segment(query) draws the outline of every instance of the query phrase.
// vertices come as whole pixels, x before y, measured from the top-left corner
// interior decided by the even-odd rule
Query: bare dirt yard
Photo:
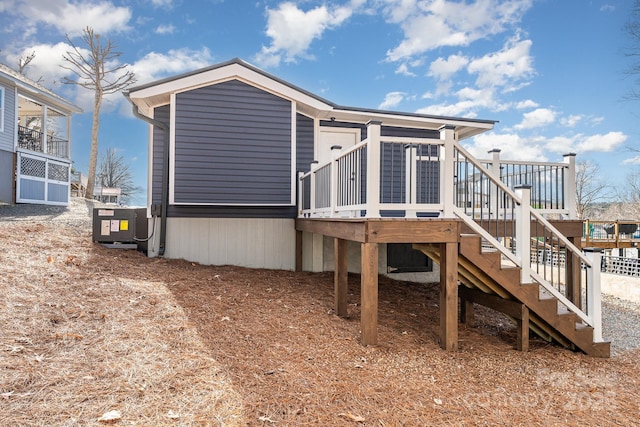
[[[333,312],[332,275],[247,269],[227,266],[204,266],[181,260],[151,259],[136,251],[108,249],[91,242],[90,204],[80,205],[80,218],[55,209],[36,215],[20,215],[10,207],[0,208],[0,426],[89,426],[93,425],[178,426],[433,426],[445,425],[610,426],[640,425],[639,350],[620,351],[610,359],[595,359],[533,338],[529,353],[515,351],[515,330],[507,318],[478,307],[476,328],[460,327],[460,351],[447,353],[438,346],[438,287],[380,278],[379,346],[364,347],[359,342],[359,277],[350,275],[349,319],[338,318]]]

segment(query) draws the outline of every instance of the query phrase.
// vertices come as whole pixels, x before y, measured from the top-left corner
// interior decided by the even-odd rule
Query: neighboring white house
[[[72,162],[70,158],[71,147],[70,140],[71,114],[83,112],[80,108],[49,90],[7,66],[0,64],[0,203],[27,203],[61,205],[67,205],[70,197],[70,171]]]

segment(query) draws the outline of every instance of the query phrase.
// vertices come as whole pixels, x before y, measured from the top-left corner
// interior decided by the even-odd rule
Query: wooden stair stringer
[[[459,253],[461,258],[474,265],[476,269],[493,281],[516,299],[527,306],[532,313],[531,320],[559,343],[568,346],[575,346],[587,354],[598,357],[609,357],[609,343],[593,343],[593,328],[582,324],[574,313],[559,313],[559,301],[554,297],[540,299],[539,284],[522,284],[519,276],[519,268],[503,268],[501,264],[501,255],[497,252],[483,252],[480,246],[481,236],[464,235],[460,237]],[[517,279],[513,274],[516,270],[518,274]]]
[[[476,267],[463,257],[460,257],[458,265],[459,281],[464,285],[473,289],[477,289],[488,294],[497,295],[505,299],[514,299],[503,288],[487,275],[482,273],[476,268],[467,268],[470,266]],[[530,319],[530,329],[545,341],[550,342],[555,338],[557,342],[566,347],[570,347],[570,342],[565,339],[561,336],[555,337],[549,333],[554,331],[545,325],[539,325],[541,319],[537,318]],[[440,252],[438,244],[414,244],[413,248],[422,252],[429,257],[435,262],[440,264]],[[516,320],[507,315],[515,324]]]

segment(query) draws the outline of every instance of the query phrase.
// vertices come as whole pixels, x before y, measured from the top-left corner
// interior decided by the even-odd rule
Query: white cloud
[[[626,159],[622,162],[623,164],[640,165],[640,156],[635,156],[635,157],[627,159]]]
[[[478,109],[487,109],[493,111],[504,111],[509,105],[499,103],[495,98],[495,92],[493,88],[485,88],[477,89],[469,87],[464,87],[456,92],[455,95],[459,101],[432,105],[421,108],[417,111],[419,113],[436,115],[453,116],[476,117]]]
[[[391,92],[386,94],[385,99],[378,107],[380,109],[388,109],[393,108],[400,104],[404,99],[406,94],[403,92],[394,91],[396,92]]]
[[[39,81],[41,78],[41,84],[49,89],[57,85],[64,76],[71,75],[69,71],[62,68],[61,65],[70,65],[63,61],[63,56],[68,51],[72,50],[71,46],[64,42],[60,42],[56,44],[37,44],[28,46],[17,52],[13,53],[7,53],[5,58],[9,64],[18,64],[19,60],[25,58],[30,54],[35,53],[35,57],[26,68],[26,75],[34,81]],[[89,53],[87,49],[79,48],[85,54]]]
[[[508,42],[502,50],[488,54],[480,58],[474,59],[469,63],[468,70],[469,74],[478,74],[476,84],[481,87],[490,86],[507,86],[507,91],[513,88],[513,83],[518,81],[525,80],[533,76],[534,72],[530,50],[532,43],[529,39],[520,41],[516,37]]]
[[[610,152],[625,142],[629,137],[622,132],[616,131],[602,135],[598,134],[589,136],[576,142],[576,152],[590,151],[603,152]]]
[[[556,111],[546,108],[539,108],[530,112],[523,114],[523,118],[522,122],[514,126],[514,128],[520,130],[527,129],[531,129],[541,127],[551,124],[555,121],[556,117]]]
[[[428,75],[432,76],[440,80],[449,79],[454,74],[465,67],[469,63],[469,59],[461,54],[450,55],[447,59],[440,57],[431,63]]]
[[[478,0],[472,3],[462,2],[449,2],[442,0],[423,1],[411,0],[387,0],[382,8],[388,22],[399,24],[404,32],[404,39],[399,45],[387,52],[387,60],[396,61],[423,53],[444,46],[466,46],[474,41],[500,33],[520,21],[521,17],[532,5],[532,0]]]
[[[204,67],[211,64],[213,57],[207,47],[204,47],[199,50],[195,50],[187,48],[169,50],[166,54],[164,53],[150,52],[130,66],[132,70],[135,74],[137,79],[136,85],[152,81],[170,75],[176,74]]]
[[[173,0],[150,0],[152,5],[155,7],[160,7],[169,8],[173,6]]]
[[[176,27],[174,25],[170,24],[166,24],[164,25],[160,25],[155,29],[155,33],[163,35],[166,34],[172,34],[176,31]]]
[[[314,40],[319,39],[326,30],[336,28],[346,21],[353,13],[352,6],[343,6],[330,9],[324,5],[315,8],[305,12],[292,2],[280,3],[277,9],[267,9],[267,26],[266,35],[272,39],[270,46],[263,46],[260,52],[256,54],[254,58],[258,64],[267,67],[277,66],[283,60],[287,62],[293,62],[298,58],[313,58],[307,51]]]
[[[560,153],[573,152],[581,153],[588,152],[610,152],[622,145],[629,137],[623,133],[618,131],[613,131],[606,134],[598,134],[590,135],[578,134],[570,136],[562,136],[549,139],[546,145],[547,150]]]
[[[13,10],[13,14],[19,15],[28,18],[27,22],[37,27],[44,24],[54,27],[61,33],[67,34],[71,37],[81,35],[83,29],[89,26],[97,33],[105,33],[129,30],[128,24],[132,14],[130,8],[117,6],[108,1],[93,2],[89,1],[45,0],[32,0],[18,3],[18,7]]]
[[[574,127],[582,120],[583,120],[584,116],[580,115],[568,115],[570,116],[561,118],[560,122],[563,126],[570,127]]]
[[[543,142],[536,138],[526,138],[514,133],[508,133],[500,134],[492,132],[488,132],[474,137],[472,143],[465,146],[475,157],[482,159],[487,159],[490,157],[488,152],[494,149],[501,149],[500,155],[501,159],[509,160],[532,161],[547,161],[546,150]]]
[[[516,102],[515,108],[518,109],[525,109],[536,108],[540,105],[539,104],[532,100],[528,99],[528,100],[521,101],[517,103]]]
[[[406,75],[404,76],[414,77],[417,75],[416,74],[409,70],[407,63],[403,63],[398,66],[398,67],[395,72],[395,74]]]

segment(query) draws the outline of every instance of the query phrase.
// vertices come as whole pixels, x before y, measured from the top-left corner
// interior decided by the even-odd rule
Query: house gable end
[[[292,102],[238,80],[231,80],[175,94],[175,112],[173,128],[170,198],[173,205],[256,205],[260,206],[291,205],[293,196],[292,167]]]

